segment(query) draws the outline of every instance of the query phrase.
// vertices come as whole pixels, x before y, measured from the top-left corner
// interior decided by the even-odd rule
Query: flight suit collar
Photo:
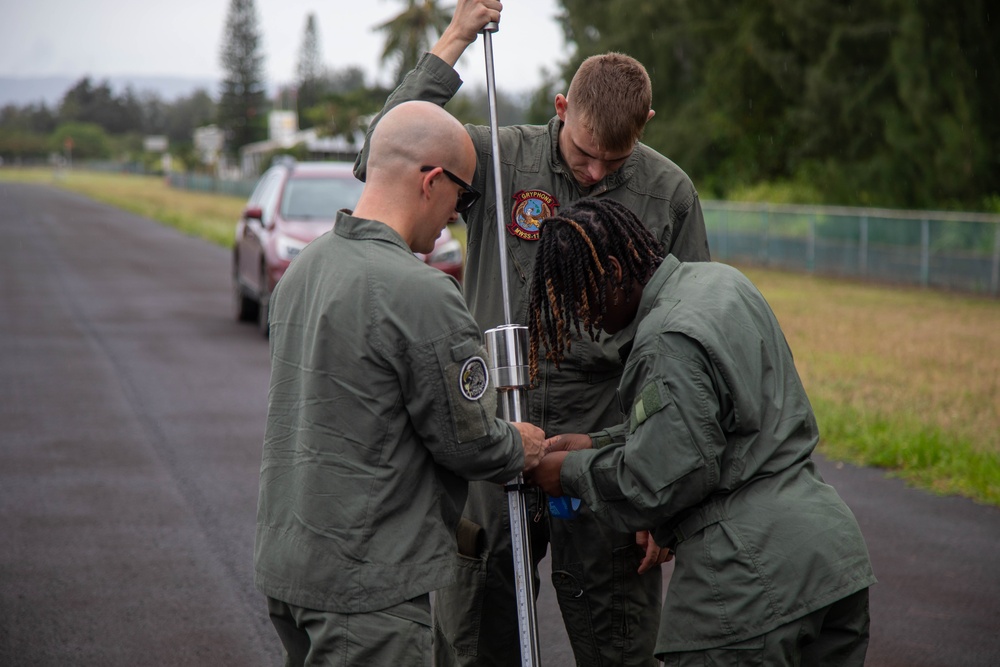
[[[672,255],[668,254],[644,287],[635,318],[628,326],[616,335],[625,341],[619,348],[618,353],[623,365],[627,360],[633,345],[635,334],[640,323],[651,311],[666,283],[680,265],[680,261]]]
[[[553,116],[548,123],[548,130],[550,141],[550,168],[554,173],[558,173],[567,177],[575,183],[575,180],[572,175],[563,162],[559,148],[559,136],[563,123],[558,116]]]
[[[412,252],[407,244],[398,233],[383,222],[353,216],[347,209],[342,209],[337,215],[334,231],[337,236],[355,240],[368,240],[385,241],[398,246],[408,253]]]

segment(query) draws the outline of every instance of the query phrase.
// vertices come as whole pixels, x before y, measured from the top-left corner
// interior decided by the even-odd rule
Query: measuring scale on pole
[[[496,202],[502,292],[506,325],[485,331],[486,346],[491,360],[490,375],[498,394],[499,416],[508,421],[524,421],[529,375],[527,360],[528,338],[527,326],[513,324],[510,310],[505,239],[504,204],[499,147],[496,95],[492,43],[492,33],[498,30],[498,23],[489,23],[483,30],[486,58],[487,92],[489,106]],[[522,665],[526,667],[540,667],[540,658],[527,511],[524,495],[523,475],[518,474],[516,478],[504,486],[507,499],[512,545]]]

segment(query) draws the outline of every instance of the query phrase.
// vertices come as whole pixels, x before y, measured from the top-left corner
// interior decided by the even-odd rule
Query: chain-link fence
[[[222,179],[212,175],[193,173],[170,172],[167,177],[169,183],[171,187],[196,191],[232,195],[240,197],[249,197],[257,182],[257,178],[236,180]]]
[[[702,201],[712,258],[719,261],[770,267],[901,284],[912,284],[1000,296],[1000,215],[839,207],[817,207]],[[168,177],[171,187],[249,197],[257,179],[228,180],[202,174],[171,173]]]
[[[786,206],[705,201],[703,205],[712,256],[715,260],[904,284],[912,284],[1000,296],[1000,215],[829,207]]]

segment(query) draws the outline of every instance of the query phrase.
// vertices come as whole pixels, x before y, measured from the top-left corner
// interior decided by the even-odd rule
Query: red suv
[[[353,176],[353,163],[339,162],[296,162],[288,161],[272,166],[259,180],[237,225],[233,255],[233,275],[236,318],[241,321],[256,321],[262,333],[267,334],[269,297],[290,263],[307,244],[333,227],[337,211],[344,208],[353,209],[364,185]],[[462,247],[446,228],[437,240],[434,251],[429,255],[417,255],[426,262],[461,280],[463,268]]]

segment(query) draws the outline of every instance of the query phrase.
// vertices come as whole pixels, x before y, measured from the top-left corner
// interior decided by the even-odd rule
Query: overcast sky
[[[0,0],[0,77],[77,76],[88,75],[97,80],[110,76],[149,75],[220,79],[219,54],[230,0]],[[308,13],[316,14],[324,63],[336,69],[359,65],[366,73],[367,82],[389,83],[392,72],[378,64],[384,37],[372,29],[401,12],[407,0],[254,0],[262,34],[266,76],[271,87],[294,80],[295,68]],[[534,89],[541,81],[541,67],[554,71],[565,58],[563,38],[554,18],[559,9],[555,0],[509,0],[493,42],[497,87],[510,94]],[[480,39],[459,62],[458,69],[467,85],[479,86],[485,83],[485,56]],[[453,6],[453,0],[445,0],[444,6]]]

